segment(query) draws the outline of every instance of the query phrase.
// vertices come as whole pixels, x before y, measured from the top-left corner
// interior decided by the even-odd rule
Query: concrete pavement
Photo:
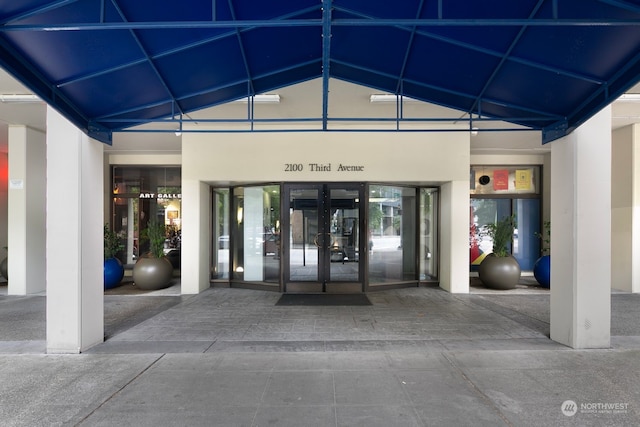
[[[105,342],[80,355],[44,355],[44,296],[14,297],[0,296],[0,419],[3,426],[71,425],[90,426],[140,425],[145,426],[454,426],[640,425],[640,295],[612,293],[612,349],[599,350],[573,350],[549,340],[549,292],[531,287],[499,293],[473,288],[470,295],[453,295],[436,288],[413,288],[370,293],[371,306],[275,306],[280,294],[264,291],[212,288],[196,296],[180,296],[176,287],[151,295],[123,290],[105,294]]]

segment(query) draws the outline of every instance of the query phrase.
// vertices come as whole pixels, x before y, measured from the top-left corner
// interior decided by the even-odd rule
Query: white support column
[[[8,281],[8,294],[13,295],[24,295],[37,293],[45,291],[45,237],[46,153],[45,135],[41,132],[18,125],[9,127],[9,164],[8,227],[7,241],[8,251],[8,275],[12,277]]]
[[[181,294],[197,294],[210,287],[210,281],[211,235],[210,225],[211,217],[211,198],[209,185],[199,181],[182,179],[182,233],[181,254],[182,260],[188,260],[183,266],[187,265],[190,267],[181,269]]]
[[[613,131],[612,152],[612,275],[611,284],[612,288],[624,291],[636,293],[640,293],[640,125],[635,124]]]
[[[440,260],[440,287],[452,293],[469,293],[469,181],[451,181],[441,186],[441,234],[440,239],[441,243]]]
[[[551,200],[551,228],[552,232],[551,249],[551,339],[574,348],[609,348],[611,313],[610,306],[611,250],[611,109],[607,107],[569,135],[552,143],[551,175],[552,179]]]
[[[49,106],[47,113],[47,243],[46,247],[47,261],[47,313],[46,318],[47,340],[47,353],[79,353],[104,340],[103,270],[103,144],[89,138]]]

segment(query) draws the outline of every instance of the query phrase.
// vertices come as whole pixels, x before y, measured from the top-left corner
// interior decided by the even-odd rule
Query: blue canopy
[[[187,113],[317,78],[323,80],[323,128],[327,129],[329,96],[328,81],[333,78],[459,110],[471,119],[496,119],[542,131],[543,143],[566,135],[640,80],[640,0],[437,0],[324,0],[320,1],[184,0],[13,0],[0,5],[0,65],[92,137],[110,143],[112,132],[159,120],[181,121]]]

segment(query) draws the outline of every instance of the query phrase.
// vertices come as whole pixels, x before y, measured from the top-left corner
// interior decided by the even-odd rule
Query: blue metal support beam
[[[228,26],[229,31],[221,34],[199,40],[196,42],[185,44],[166,50],[151,56],[151,60],[155,60],[191,49],[217,41],[236,36],[238,32],[242,33],[260,28],[260,26],[255,26],[251,27],[244,27],[237,29]],[[59,87],[75,83],[84,80],[113,72],[145,62],[146,61],[142,59],[125,63],[109,68],[102,69],[98,72],[80,76],[76,76],[72,79],[58,82]],[[280,20],[287,20],[297,16],[311,12],[316,11],[317,7],[303,9],[291,14],[286,14],[273,19]],[[0,27],[0,32],[2,31],[2,27]]]
[[[81,22],[60,24],[11,24],[0,27],[0,32],[39,31],[48,32],[67,31],[143,30],[158,29],[217,29],[221,28],[278,27],[323,26],[324,22],[318,19],[288,19],[286,20],[253,20],[219,21],[134,22],[86,23]],[[343,19],[332,19],[332,26],[367,27],[386,27],[390,26],[419,27],[517,27],[521,26],[540,27],[573,27],[578,26],[591,27],[640,26],[640,20],[622,19],[582,19],[576,18],[554,19],[379,19]]]
[[[494,82],[497,75],[509,58],[511,54],[524,34],[528,26],[524,26],[519,29],[518,33],[514,38],[489,77],[486,81],[484,85],[470,109],[469,113],[475,112],[475,110],[481,103],[484,95],[492,83]],[[531,18],[534,17],[542,6],[545,0],[538,0],[538,2],[528,16]]]
[[[631,11],[635,13],[640,13],[640,6],[636,2],[632,2],[623,0],[599,0],[600,2],[626,10]]]
[[[156,66],[154,61],[149,54],[147,50],[133,29],[130,33],[132,37],[135,41],[141,52],[146,59],[146,61],[149,65],[158,79],[160,83],[172,100],[172,109],[177,108],[181,116],[184,113],[177,102],[176,98],[167,84],[165,79],[160,72]],[[119,6],[116,0],[111,0],[112,5],[116,10],[121,19],[125,22],[129,22],[127,18]]]
[[[408,26],[398,25],[397,28],[425,37],[442,42],[499,58],[504,57],[504,52],[497,51],[482,47],[476,45],[440,35],[415,26]],[[602,84],[602,80],[573,71],[562,69],[527,59],[514,56],[510,56],[509,61],[547,71],[567,77],[579,79],[589,83]],[[379,19],[374,17],[368,16],[351,11],[340,9],[342,11],[358,16],[363,20],[379,21]],[[341,22],[344,20],[335,20],[334,22]]]
[[[9,17],[4,19],[5,20],[0,21],[0,25],[6,25],[12,22],[18,21],[40,14],[45,13],[70,4],[77,2],[81,0],[60,0],[47,4],[43,6],[37,6],[31,9]]]
[[[330,65],[331,32],[332,0],[323,0],[323,7],[322,48],[322,104],[323,130],[328,130],[328,114]]]

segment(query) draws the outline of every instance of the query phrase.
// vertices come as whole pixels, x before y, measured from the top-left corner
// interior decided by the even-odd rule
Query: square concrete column
[[[45,291],[45,217],[46,149],[44,133],[22,126],[9,126],[9,169],[8,192],[8,230],[7,234],[8,258],[8,275],[12,277],[8,281],[8,294],[13,295],[24,295],[37,293]]]
[[[189,179],[183,179],[182,184],[182,233],[181,254],[182,260],[188,260],[189,268],[181,269],[181,294],[197,294],[210,287],[211,231],[211,191],[209,185],[200,181]]]
[[[552,142],[551,173],[552,184],[551,193],[551,339],[574,348],[608,348],[610,344],[610,316],[611,244],[611,109],[607,107],[566,137]]]
[[[452,293],[469,293],[469,181],[453,181],[441,185],[441,233],[440,240],[441,244],[440,257],[440,287]]]
[[[46,280],[47,288],[46,315],[47,353],[79,353],[104,340],[103,228],[104,213],[103,206],[103,145],[91,139],[49,106],[47,112],[47,234],[46,251],[47,259]]]
[[[640,292],[640,125],[635,124],[613,131],[612,153],[612,288],[635,293]]]

